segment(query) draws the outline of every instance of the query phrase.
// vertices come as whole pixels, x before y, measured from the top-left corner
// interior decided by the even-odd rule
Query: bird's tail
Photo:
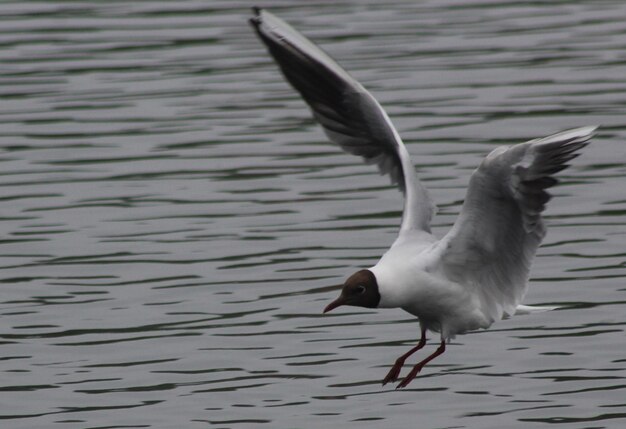
[[[518,305],[516,308],[515,315],[524,315],[541,312],[549,311],[561,308],[563,308],[558,306],[534,306],[522,305]]]

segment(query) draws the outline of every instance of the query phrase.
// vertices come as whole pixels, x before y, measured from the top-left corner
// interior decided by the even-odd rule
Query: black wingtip
[[[253,5],[252,9],[254,16],[249,19],[249,22],[257,31],[262,22],[261,13],[263,9],[259,7]]]

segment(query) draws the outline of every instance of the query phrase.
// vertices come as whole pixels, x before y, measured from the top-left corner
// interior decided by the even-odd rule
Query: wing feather
[[[472,175],[465,200],[456,223],[438,245],[441,255],[439,268],[447,278],[472,289],[479,297],[484,315],[491,321],[513,314],[525,294],[531,262],[545,234],[545,228],[541,215],[551,197],[547,190],[558,182],[551,176],[568,167],[566,163],[579,155],[575,153],[587,145],[596,127],[583,127],[509,147],[500,147],[491,152]]]
[[[329,139],[351,154],[363,157],[368,164],[376,164],[382,174],[387,174],[405,195],[405,204],[401,231],[415,229],[430,232],[430,223],[435,207],[426,189],[418,179],[408,153],[386,113],[372,95],[329,56],[299,32],[277,17],[263,9],[254,9],[256,15],[250,21],[259,36],[280,68],[288,82],[299,92],[312,111],[315,118],[322,126]]]

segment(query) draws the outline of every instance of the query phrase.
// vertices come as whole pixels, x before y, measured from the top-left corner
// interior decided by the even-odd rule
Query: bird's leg
[[[413,380],[425,365],[432,360],[445,352],[445,339],[442,338],[440,346],[436,350],[435,352],[414,366],[414,367],[406,377],[398,384],[397,389],[405,387]]]
[[[421,338],[417,345],[401,356],[396,360],[393,366],[384,379],[382,383],[383,386],[389,382],[395,382],[397,379],[401,369],[404,364],[406,359],[414,353],[420,349],[423,348],[426,343],[426,329],[422,327],[421,334]]]

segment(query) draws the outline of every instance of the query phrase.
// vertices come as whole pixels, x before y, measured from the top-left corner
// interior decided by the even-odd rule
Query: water
[[[364,428],[533,428],[550,423],[563,428],[621,428],[626,425],[625,288],[626,197],[623,192],[626,88],[626,6],[621,1],[521,2],[438,1],[270,2],[266,5],[320,43],[380,99],[404,138],[422,177],[441,209],[433,228],[441,236],[456,218],[471,171],[492,148],[574,127],[601,123],[601,133],[562,178],[547,212],[549,232],[534,264],[527,303],[565,305],[563,310],[499,322],[489,330],[461,336],[403,392],[379,385],[393,360],[417,341],[419,325],[403,311],[346,309],[322,316],[321,310],[336,294],[335,286],[355,269],[372,265],[395,237],[401,209],[401,195],[370,167],[330,146],[298,97],[286,84],[247,24],[249,1],[178,1],[106,2],[70,1],[3,2],[0,6],[0,159],[1,289],[0,416],[2,428]]]

